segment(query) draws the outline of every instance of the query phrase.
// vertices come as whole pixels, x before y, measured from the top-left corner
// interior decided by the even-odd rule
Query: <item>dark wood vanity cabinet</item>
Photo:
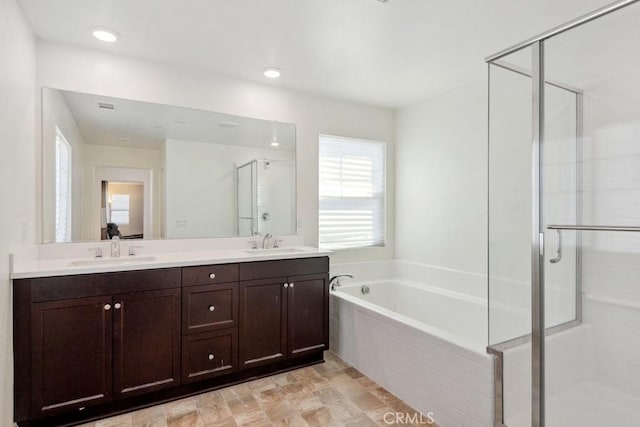
[[[21,425],[71,417],[79,420],[120,411],[129,407],[139,407],[244,380],[321,361],[323,350],[328,349],[328,257],[311,258],[80,275],[14,280],[14,333],[15,419]],[[90,407],[93,415],[83,415]]]
[[[67,412],[129,396],[138,395],[180,384],[180,268],[155,270],[96,274],[18,280],[14,282],[15,416],[18,421]]]
[[[282,360],[319,352],[328,349],[329,338],[328,313],[328,258],[311,258],[276,261],[267,261],[242,264],[240,268],[240,366],[244,368],[269,364]]]

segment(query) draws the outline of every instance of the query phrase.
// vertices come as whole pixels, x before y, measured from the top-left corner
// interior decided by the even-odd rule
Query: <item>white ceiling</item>
[[[74,92],[60,91],[86,143],[94,145],[124,146],[135,148],[160,149],[166,139],[172,139],[280,150],[295,150],[295,125],[205,111]],[[114,106],[113,110],[99,108],[98,103],[106,103]],[[275,135],[280,145],[274,149],[269,145]],[[52,89],[45,89],[44,97]]]
[[[392,0],[385,4],[372,0],[33,0],[17,0],[38,38],[111,51],[116,53],[204,68],[225,75],[379,106],[399,107],[465,83],[482,75],[485,56],[611,2],[607,0]],[[108,26],[122,34],[120,42],[109,45],[93,39],[90,34],[91,26]],[[262,68],[273,65],[285,70],[280,80],[267,82],[262,75]]]

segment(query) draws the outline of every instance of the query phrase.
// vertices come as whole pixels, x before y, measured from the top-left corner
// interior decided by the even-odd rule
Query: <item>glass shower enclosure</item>
[[[496,388],[496,426],[618,426],[640,426],[640,54],[640,2],[619,1],[488,58],[489,78],[489,350],[500,358]]]
[[[237,230],[238,236],[248,236],[262,234],[282,235],[295,234],[296,226],[295,201],[295,165],[293,161],[263,159],[255,159],[236,167],[237,217]]]

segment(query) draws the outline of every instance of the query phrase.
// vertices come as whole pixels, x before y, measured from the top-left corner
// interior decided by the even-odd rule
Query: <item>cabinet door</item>
[[[180,328],[181,324],[180,289],[166,289],[166,290],[139,292],[117,295],[113,297],[113,327],[114,375],[113,384],[115,397],[122,397],[144,393],[178,385],[180,381]]]
[[[36,303],[32,304],[32,381],[33,411],[37,414],[51,414],[111,400],[112,362],[112,315],[113,311],[111,296],[105,296]]]
[[[310,275],[289,277],[288,314],[288,356],[300,356],[328,349],[328,275]]]
[[[269,364],[285,359],[287,350],[286,323],[286,308],[287,288],[285,288],[286,278],[272,279],[241,282],[240,287],[240,311],[239,316],[240,320],[239,345],[240,369]]]

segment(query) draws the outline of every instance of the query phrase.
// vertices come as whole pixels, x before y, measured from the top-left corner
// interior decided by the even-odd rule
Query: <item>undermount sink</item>
[[[146,256],[142,257],[134,256],[123,258],[105,258],[101,259],[99,258],[87,260],[78,260],[70,262],[68,266],[89,266],[112,265],[126,265],[133,264],[156,261],[158,259],[154,256]]]
[[[269,249],[254,249],[246,250],[245,253],[259,255],[269,255],[286,254],[299,253],[306,252],[306,250],[297,248],[271,248]]]

